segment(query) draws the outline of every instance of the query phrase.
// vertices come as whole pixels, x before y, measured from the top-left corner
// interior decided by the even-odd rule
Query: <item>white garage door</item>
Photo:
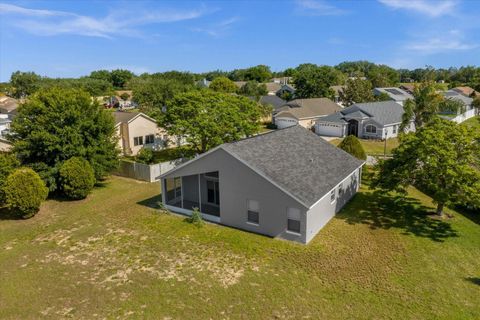
[[[275,124],[279,130],[280,129],[281,129],[296,125],[299,122],[295,119],[289,118],[275,118]]]
[[[342,137],[343,135],[343,126],[338,124],[322,123],[317,123],[315,126],[315,130],[316,134],[324,136]]]

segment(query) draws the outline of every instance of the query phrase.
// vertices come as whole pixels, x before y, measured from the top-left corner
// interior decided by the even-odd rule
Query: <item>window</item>
[[[214,180],[207,180],[207,202],[211,204],[218,205],[219,205],[220,200],[219,199],[219,182]]]
[[[287,230],[291,232],[298,233],[300,233],[300,210],[295,208],[288,208],[287,211]]]
[[[140,137],[134,137],[134,146],[135,146],[143,145],[143,136],[138,136]]]
[[[335,189],[331,191],[330,195],[330,199],[331,203],[334,203],[336,199],[336,191]]]
[[[247,200],[247,221],[248,223],[259,224],[259,202],[254,200]]]
[[[366,128],[366,132],[369,133],[376,133],[377,129],[375,126],[371,125],[367,125]]]
[[[154,142],[155,136],[152,134],[145,136],[145,144],[153,144]]]
[[[393,134],[396,134],[397,132],[397,125],[393,126]]]

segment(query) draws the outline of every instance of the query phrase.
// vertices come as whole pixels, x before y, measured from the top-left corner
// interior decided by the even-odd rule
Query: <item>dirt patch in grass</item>
[[[78,237],[82,231],[82,226],[78,226],[68,229],[60,229],[48,234],[35,238],[33,242],[42,245],[54,245],[53,249],[37,262],[46,264],[57,263],[64,265],[74,265],[80,268],[85,267],[85,271],[79,272],[84,276],[86,281],[106,289],[131,283],[134,275],[139,274],[147,274],[158,279],[167,280],[198,282],[198,273],[203,273],[225,288],[237,283],[246,270],[257,270],[255,263],[250,259],[234,253],[221,254],[214,248],[196,243],[188,238],[170,239],[174,244],[164,251],[159,251],[153,247],[154,243],[150,242],[148,236],[135,231],[116,228],[110,225],[104,234],[91,235],[86,238]]]

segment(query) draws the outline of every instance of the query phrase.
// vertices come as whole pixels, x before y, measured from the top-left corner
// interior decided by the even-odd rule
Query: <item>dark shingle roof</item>
[[[266,96],[262,96],[259,101],[262,104],[266,104],[270,105],[275,109],[276,109],[282,106],[286,103],[286,101],[275,95],[264,95]]]
[[[300,201],[305,207],[310,207],[363,163],[349,154],[327,142],[310,131],[298,125],[275,131],[220,146],[225,150],[251,167],[257,172],[271,180]]]
[[[119,124],[120,123],[127,123],[132,119],[138,115],[138,113],[115,111],[117,112],[113,112],[114,119],[115,121],[115,125]]]

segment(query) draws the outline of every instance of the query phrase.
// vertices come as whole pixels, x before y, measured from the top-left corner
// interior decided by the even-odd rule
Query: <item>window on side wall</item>
[[[397,125],[393,126],[393,134],[396,134],[397,132]]]
[[[152,134],[145,136],[145,144],[153,144],[154,142],[154,138],[156,137]]]
[[[336,201],[336,191],[335,189],[331,191],[330,196],[330,202],[333,203]]]
[[[138,136],[140,137],[134,137],[134,146],[135,146],[143,145],[143,136]]]
[[[287,229],[289,232],[300,233],[300,210],[296,208],[288,208],[287,211]]]
[[[259,225],[259,202],[255,200],[247,200],[247,222],[250,223]]]
[[[369,133],[375,133],[377,132],[377,128],[375,126],[371,125],[367,125],[366,128],[366,132]]]

